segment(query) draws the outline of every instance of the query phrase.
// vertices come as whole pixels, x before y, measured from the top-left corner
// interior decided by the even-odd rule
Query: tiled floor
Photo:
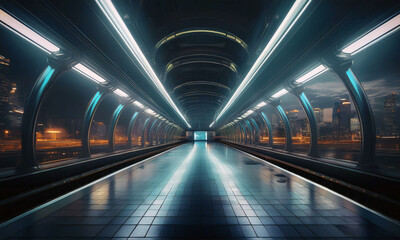
[[[11,236],[10,239],[88,239],[134,239],[138,238],[171,239],[249,239],[399,239],[399,226],[328,191],[303,179],[234,149],[215,143],[196,142],[186,144],[136,166],[128,168],[74,193],[14,222],[12,227],[0,229],[0,238],[12,229],[27,223],[31,224]]]

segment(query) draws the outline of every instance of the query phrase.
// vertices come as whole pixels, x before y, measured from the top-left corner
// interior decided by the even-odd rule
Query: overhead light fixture
[[[131,53],[135,58],[141,67],[149,78],[171,106],[187,125],[189,128],[190,126],[183,115],[173,101],[165,89],[161,82],[144,55],[139,46],[135,40],[124,22],[113,4],[111,0],[96,0],[96,2],[100,8],[106,16],[125,44]]]
[[[256,109],[258,109],[266,105],[267,104],[263,101],[261,102],[260,103],[256,105]]]
[[[120,89],[115,89],[113,92],[118,95],[125,98],[129,97],[129,95]]]
[[[325,67],[325,66],[321,64],[312,70],[308,72],[302,76],[295,80],[295,83],[299,84],[304,83],[323,73],[327,71],[329,69]]]
[[[133,104],[134,104],[140,108],[144,108],[144,105],[138,101],[134,101]]]
[[[289,92],[285,89],[282,89],[280,90],[271,96],[272,98],[276,99],[286,94],[287,93]]]
[[[297,0],[293,5],[272,37],[264,49],[251,68],[245,77],[228,102],[222,110],[217,117],[215,121],[218,121],[223,114],[227,111],[253,79],[262,67],[279,45],[290,30],[294,25],[305,10],[311,1],[312,0]]]
[[[209,126],[210,129],[215,123],[215,121],[213,121]]]
[[[145,110],[146,113],[153,115],[155,115],[155,112],[152,110],[148,108],[148,109]]]
[[[254,111],[253,110],[249,110],[245,113],[248,115],[252,114]]]
[[[73,69],[85,76],[97,83],[102,83],[100,84],[106,83],[106,80],[101,77],[93,71],[88,68],[82,64],[80,63],[79,63],[74,66],[73,65]]]
[[[360,38],[343,49],[342,52],[347,53],[353,55],[361,51],[371,45],[375,43],[394,32],[400,28],[400,14],[399,14],[394,17],[379,26],[375,27],[374,29],[360,37]]]
[[[18,20],[7,13],[1,9],[0,10],[0,24],[17,34],[48,53],[51,53],[60,51],[60,48],[46,39],[36,32],[27,26],[22,23]]]

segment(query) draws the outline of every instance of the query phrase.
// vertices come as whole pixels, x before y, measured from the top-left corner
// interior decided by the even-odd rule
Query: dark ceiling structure
[[[193,130],[207,129],[226,105],[288,13],[295,1],[285,0],[255,1],[237,0],[153,0],[139,1],[112,1],[112,2],[167,92]],[[343,1],[339,4],[332,0],[321,1],[313,0],[270,57],[262,66],[256,75],[212,129],[216,129],[253,105],[276,88],[283,80],[321,58],[325,53],[344,45],[390,14],[390,6],[399,5],[393,1],[382,1],[379,5],[371,1]],[[96,59],[96,64],[115,78],[122,89],[127,89],[145,101],[155,110],[184,128],[189,129],[182,118],[144,73],[132,59],[127,48],[95,1],[83,1],[43,0],[41,1],[10,1],[9,7],[30,16],[40,25],[46,26],[48,36],[55,35],[76,48],[84,58]]]

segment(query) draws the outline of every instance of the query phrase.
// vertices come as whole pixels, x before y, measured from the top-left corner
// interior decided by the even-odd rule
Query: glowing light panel
[[[106,80],[101,77],[96,73],[91,70],[82,64],[80,62],[73,67],[73,69],[85,76],[97,83],[106,83]]]
[[[329,69],[324,66],[324,65],[320,65],[318,66],[312,70],[305,74],[299,78],[294,81],[298,84],[303,83],[304,83],[323,73],[327,71]]]
[[[351,54],[353,55],[359,52],[369,46],[373,44],[390,34],[399,29],[400,23],[400,14],[399,14],[394,17],[388,21],[369,32],[354,42],[343,49],[342,52]]]
[[[48,53],[55,52],[59,52],[60,48],[43,37],[10,15],[4,11],[0,9],[0,23],[7,28],[22,37],[40,48]]]
[[[280,90],[271,96],[271,97],[276,99],[286,94],[287,93],[289,92],[285,89],[282,89]]]

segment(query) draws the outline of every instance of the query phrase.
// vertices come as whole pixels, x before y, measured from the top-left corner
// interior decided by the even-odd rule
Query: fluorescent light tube
[[[311,1],[312,0],[297,0],[293,5],[274,34],[262,52],[253,65],[228,102],[222,110],[217,117],[215,121],[217,121],[231,106],[248,85],[276,49],[287,34],[305,10]]]
[[[80,62],[73,67],[73,69],[87,77],[92,80],[96,82],[97,83],[106,83],[106,80],[101,77],[97,74],[82,64]]]
[[[113,4],[111,0],[96,0],[96,2],[100,8],[106,16],[125,44],[131,53],[135,58],[141,67],[170,105],[189,127],[191,127],[183,115],[173,101],[165,89],[161,82],[144,55],[139,46],[135,40]]]
[[[258,104],[257,107],[258,108],[260,108],[266,105],[266,103],[264,102],[262,102]]]
[[[359,52],[369,46],[375,43],[381,39],[385,37],[399,29],[400,23],[400,14],[399,14],[394,17],[388,21],[382,24],[371,31],[367,33],[354,42],[349,45],[342,50],[342,52],[351,54],[353,55]]]
[[[209,126],[210,129],[214,124],[216,122],[212,122]]]
[[[30,28],[19,21],[4,11],[0,9],[0,23],[7,28],[22,37],[40,48],[48,53],[57,52],[61,49],[60,48],[43,37],[34,31]]]
[[[321,64],[312,70],[295,80],[295,81],[297,84],[304,83],[319,75],[328,70],[325,66]]]
[[[144,108],[144,105],[138,101],[134,101],[133,104],[134,104],[140,108]]]
[[[281,90],[277,92],[271,96],[272,98],[276,99],[286,94],[287,93],[289,92],[285,89],[281,89]]]
[[[127,98],[129,95],[120,89],[116,89],[115,88],[114,93],[122,97]]]
[[[145,112],[149,114],[153,115],[156,113],[154,111],[150,109],[146,109]]]

